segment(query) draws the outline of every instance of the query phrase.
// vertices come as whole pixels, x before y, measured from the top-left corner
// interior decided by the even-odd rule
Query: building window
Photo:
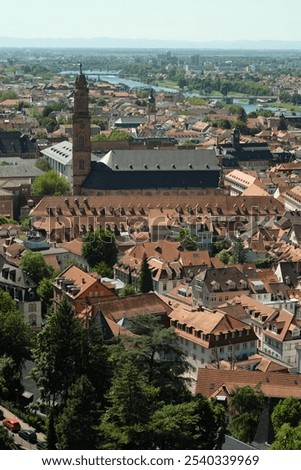
[[[29,322],[32,326],[36,326],[37,322],[37,318],[36,315],[30,315],[29,318]]]
[[[31,303],[30,305],[29,303],[29,307],[28,310],[30,312],[36,312],[36,304]]]
[[[243,343],[243,349],[246,349],[247,347],[247,343]]]
[[[84,161],[85,160],[81,159],[79,161],[79,168],[80,170],[84,170],[85,164],[84,165]]]

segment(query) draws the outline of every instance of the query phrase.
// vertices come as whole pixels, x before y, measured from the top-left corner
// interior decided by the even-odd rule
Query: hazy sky
[[[1,1],[1,20],[0,37],[35,38],[93,38],[97,37],[178,40],[188,41],[237,40],[301,40],[300,16],[301,10],[300,0],[251,0],[152,0],[148,2],[141,0],[27,0]]]

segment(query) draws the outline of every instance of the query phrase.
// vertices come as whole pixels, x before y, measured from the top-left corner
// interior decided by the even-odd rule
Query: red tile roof
[[[259,387],[265,396],[280,398],[295,397],[301,400],[301,378],[300,374],[293,374],[270,372],[251,372],[243,370],[232,370],[210,369],[203,368],[198,370],[197,380],[195,392],[209,398],[213,396],[217,390],[225,389],[226,394],[233,394],[236,388],[246,386]]]

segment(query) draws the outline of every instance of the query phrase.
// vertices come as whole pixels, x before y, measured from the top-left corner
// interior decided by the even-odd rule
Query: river
[[[130,88],[144,88],[149,89],[151,88],[158,92],[163,91],[174,93],[178,92],[175,89],[161,86],[155,86],[137,81],[124,78],[112,73],[107,73],[96,71],[84,71],[85,75],[91,79],[95,75],[95,80],[99,80],[110,83],[114,85],[125,85]],[[232,103],[242,106],[245,110],[247,114],[262,108],[262,105],[256,104],[251,104],[234,98]],[[78,71],[71,70],[67,71],[61,72],[61,75],[77,75]],[[273,113],[279,111],[279,108],[265,106],[264,109],[272,111]],[[199,96],[199,93],[192,93],[183,91],[183,95],[188,96]],[[285,112],[288,111],[284,109],[281,111]]]

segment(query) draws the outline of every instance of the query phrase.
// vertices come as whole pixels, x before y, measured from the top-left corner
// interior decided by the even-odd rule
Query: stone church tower
[[[80,63],[80,74],[76,77],[74,101],[73,126],[72,159],[72,189],[73,195],[81,195],[81,185],[89,174],[91,169],[91,153],[90,130],[90,117],[88,108],[89,98],[88,94],[89,94],[88,86],[85,75],[82,72],[82,66]]]
[[[157,113],[156,106],[156,100],[154,96],[154,91],[155,90],[151,89],[147,100],[147,110],[148,120],[151,121],[151,120],[156,121],[156,111]]]

